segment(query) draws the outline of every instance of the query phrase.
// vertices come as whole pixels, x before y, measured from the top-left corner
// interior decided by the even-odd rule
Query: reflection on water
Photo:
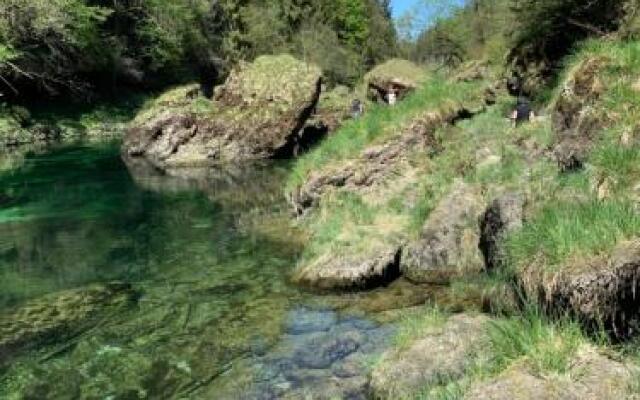
[[[340,316],[329,310],[314,311],[301,305],[318,304],[317,298],[288,284],[287,278],[304,244],[304,235],[290,226],[281,190],[286,167],[269,165],[237,170],[191,170],[160,172],[148,166],[122,162],[114,145],[101,148],[74,146],[25,157],[19,166],[0,174],[0,398],[68,399],[85,398],[258,398],[269,393],[276,397],[304,398],[311,392],[318,398],[361,395],[365,359],[380,349],[389,331],[365,320]],[[307,352],[313,348],[323,349],[319,354]]]

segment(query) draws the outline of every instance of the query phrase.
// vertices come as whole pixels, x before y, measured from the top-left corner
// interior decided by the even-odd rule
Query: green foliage
[[[17,51],[10,45],[6,45],[0,44],[0,65],[1,65],[14,59],[18,57],[19,55]]]
[[[518,20],[517,34],[515,40],[518,47],[525,47],[541,53],[541,56],[551,57],[557,61],[559,57],[566,55],[568,50],[578,41],[593,35],[599,35],[617,28],[623,15],[623,2],[616,0],[598,0],[586,2],[579,0],[514,0],[514,11]]]
[[[36,80],[45,85],[61,83],[71,86],[80,84],[73,76],[82,64],[79,59],[81,53],[86,66],[99,64],[105,60],[105,47],[100,45],[101,35],[99,27],[110,15],[111,11],[103,7],[87,5],[83,0],[38,0],[30,2],[15,0],[8,0],[0,3],[0,23],[4,28],[0,33],[0,73],[6,84],[9,79],[25,79]]]
[[[334,18],[333,22],[337,28],[339,34],[351,48],[357,49],[363,45],[370,34],[368,27],[366,4],[365,0],[335,0],[334,9]]]
[[[420,10],[412,10],[413,14],[421,11],[429,16],[430,22],[413,20],[408,15],[404,20],[409,22],[410,30],[413,31],[417,28],[424,28],[413,43],[405,43],[404,50],[409,58],[422,62],[431,62],[451,66],[455,66],[466,60],[473,59],[479,60],[483,59],[501,66],[509,45],[509,30],[513,25],[513,15],[510,8],[512,0],[475,0],[467,2],[461,9],[459,2],[443,1],[425,1]]]
[[[324,0],[319,2],[290,0],[267,2],[259,0],[152,0],[141,2],[130,1],[82,0],[8,0],[0,3],[0,78],[0,89],[9,88],[14,96],[22,96],[38,89],[53,94],[62,91],[88,92],[91,86],[114,86],[119,82],[173,83],[192,79],[195,74],[212,74],[211,69],[221,70],[222,59],[232,65],[240,59],[252,60],[261,54],[293,53],[297,56],[320,61],[332,83],[354,83],[368,66],[393,54],[395,34],[387,3],[374,0]]]

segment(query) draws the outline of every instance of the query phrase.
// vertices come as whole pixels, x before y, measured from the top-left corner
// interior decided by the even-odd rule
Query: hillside
[[[444,285],[450,291],[405,318],[395,347],[373,365],[371,393],[375,399],[410,398],[520,399],[539,398],[637,398],[637,332],[640,304],[635,294],[640,270],[639,167],[640,46],[627,25],[615,34],[581,41],[576,49],[553,65],[561,65],[563,70],[534,92],[537,116],[528,124],[515,128],[507,118],[516,102],[494,64],[468,80],[468,63],[444,77],[437,72],[397,108],[370,111],[363,119],[347,124],[310,153],[298,160],[288,182],[287,195],[311,237],[293,277],[296,282],[319,289],[361,290],[387,285],[399,278],[423,285]],[[478,304],[472,313],[458,314],[463,303]]]

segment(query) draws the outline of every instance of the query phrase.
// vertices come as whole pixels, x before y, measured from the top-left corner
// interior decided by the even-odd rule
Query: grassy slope
[[[377,213],[395,212],[407,217],[402,229],[407,235],[417,230],[454,178],[461,178],[481,186],[488,200],[506,188],[524,191],[528,202],[528,219],[523,229],[510,237],[508,243],[510,270],[514,271],[535,260],[541,268],[552,270],[585,258],[608,254],[617,243],[640,236],[640,220],[636,208],[640,178],[640,93],[640,63],[640,42],[591,41],[567,61],[565,76],[577,64],[589,57],[602,56],[610,60],[602,77],[607,89],[597,105],[607,120],[607,124],[583,171],[565,175],[559,174],[554,162],[549,157],[531,157],[531,149],[550,149],[554,139],[549,119],[514,130],[504,118],[511,103],[504,99],[486,113],[456,127],[441,130],[445,150],[429,163],[428,170],[416,183],[421,201],[406,210],[399,201],[391,201],[377,209],[368,206],[358,199],[329,204],[310,220],[315,235],[310,247],[313,254],[315,245],[334,246],[342,226],[375,220]],[[478,358],[476,368],[460,381],[446,382],[415,394],[415,398],[444,399],[460,398],[472,382],[496,376],[513,365],[523,363],[541,375],[570,376],[569,360],[584,346],[595,346],[601,349],[638,353],[637,346],[631,344],[615,349],[596,338],[586,337],[574,321],[550,321],[533,309],[520,316],[501,317],[489,327],[490,344]],[[384,140],[389,133],[387,127],[396,125],[448,96],[451,89],[446,83],[431,80],[422,91],[395,109],[372,109],[365,119],[348,124],[319,148],[299,161],[289,180],[289,189],[301,183],[310,172],[354,156],[368,144]],[[405,320],[401,325],[397,344],[400,348],[429,329],[429,325],[442,323],[444,318],[439,311],[427,308],[425,312]],[[483,167],[473,166],[477,148],[486,147],[501,157],[500,162]],[[487,291],[505,278],[500,274],[479,285]],[[607,193],[599,198],[594,183],[607,181]],[[477,283],[460,282],[452,285],[452,290],[461,290]],[[344,218],[344,209],[357,216]],[[621,147],[621,139],[631,143]]]
[[[509,157],[496,167],[466,178],[484,184],[492,181],[507,186],[519,186],[525,190],[531,207],[530,216],[523,229],[510,237],[508,243],[510,270],[514,271],[535,261],[539,268],[554,270],[597,255],[606,255],[621,241],[637,238],[640,234],[640,217],[637,211],[637,186],[640,181],[640,142],[638,124],[640,109],[640,95],[633,85],[640,80],[640,42],[625,42],[594,41],[588,43],[567,62],[567,71],[588,57],[603,56],[610,61],[602,77],[607,89],[597,106],[608,118],[607,125],[589,158],[586,170],[568,175],[559,175],[551,161],[540,160],[530,168],[528,182],[518,182],[513,178],[523,172],[524,157],[512,148],[514,141],[510,140],[503,144]],[[602,351],[629,355],[625,360],[637,365],[639,349],[636,343],[629,343],[620,347],[609,344],[603,336],[587,337],[574,320],[549,320],[533,307],[523,315],[499,318],[489,326],[490,345],[476,357],[476,365],[462,380],[446,381],[415,394],[415,399],[460,399],[473,382],[486,380],[496,376],[514,365],[524,365],[538,375],[563,377],[570,380],[572,371],[568,362],[585,346],[594,346]],[[542,129],[531,126],[519,130],[515,135],[525,138],[535,138],[542,144],[551,144],[552,138],[549,127]],[[406,320],[400,330],[402,343],[410,340],[406,333],[418,335],[412,328],[437,321],[432,314],[425,313],[421,320]],[[497,120],[489,115],[469,123],[468,130],[498,126]],[[599,199],[593,182],[609,181],[608,192],[604,198]],[[622,146],[621,139],[625,135],[631,136],[630,145]],[[631,394],[638,395],[640,387],[633,386],[629,388]]]
[[[604,57],[609,60],[605,71],[600,76],[607,88],[597,106],[597,111],[603,114],[607,121],[598,143],[589,156],[587,169],[569,176],[557,176],[547,190],[549,198],[538,204],[539,210],[520,233],[513,236],[509,242],[512,266],[518,270],[534,260],[546,269],[557,269],[566,264],[600,255],[606,255],[621,241],[636,238],[640,235],[640,217],[637,212],[635,203],[637,199],[636,186],[640,181],[640,146],[638,142],[638,121],[640,117],[640,95],[631,87],[640,77],[640,41],[624,42],[594,41],[588,43],[568,61],[567,71],[583,60],[590,57]],[[605,181],[608,188],[605,194],[598,198],[597,185]],[[626,146],[621,145],[621,138],[625,135],[631,135],[630,144]]]
[[[459,156],[451,158],[448,153],[431,161],[423,154],[409,155],[411,167],[423,173],[402,180],[402,184],[397,184],[376,196],[365,197],[359,194],[339,192],[324,198],[320,206],[306,223],[312,234],[312,238],[303,255],[301,263],[310,263],[328,254],[342,255],[364,253],[385,243],[400,241],[420,226],[439,195],[443,194],[452,180],[451,169],[442,167],[437,164],[454,164],[461,161]],[[438,110],[469,99],[470,93],[479,93],[480,83],[450,83],[440,77],[433,77],[418,91],[394,107],[372,106],[363,118],[348,122],[318,147],[297,161],[289,177],[286,190],[290,191],[302,183],[313,172],[358,158],[366,147],[384,142],[400,133],[402,127],[426,110]],[[418,202],[406,201],[409,197],[418,199]],[[426,174],[426,170],[433,170],[434,174]],[[456,140],[451,146],[459,146]],[[428,178],[424,183],[422,177]]]
[[[439,76],[430,78],[418,91],[401,102],[395,107],[372,105],[363,118],[345,123],[340,130],[336,132],[318,147],[298,160],[288,180],[286,190],[289,191],[302,183],[312,171],[318,170],[327,165],[351,158],[357,157],[366,146],[377,142],[381,142],[397,132],[397,128],[425,109],[431,109],[442,106],[444,101],[462,102],[477,85],[465,83],[450,84]]]

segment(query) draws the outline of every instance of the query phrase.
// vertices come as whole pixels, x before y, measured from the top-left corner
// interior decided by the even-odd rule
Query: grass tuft
[[[403,316],[398,325],[398,329],[394,341],[395,347],[400,350],[405,349],[417,338],[421,337],[442,327],[445,323],[448,317],[446,313],[436,306],[426,305],[417,311],[412,311]]]
[[[578,323],[566,320],[550,321],[535,308],[530,308],[523,316],[493,321],[489,326],[490,349],[492,369],[496,372],[504,371],[512,364],[517,361],[525,361],[529,367],[533,368],[534,372],[543,374],[551,372],[562,374],[569,370],[571,361],[579,348],[588,342]]]

